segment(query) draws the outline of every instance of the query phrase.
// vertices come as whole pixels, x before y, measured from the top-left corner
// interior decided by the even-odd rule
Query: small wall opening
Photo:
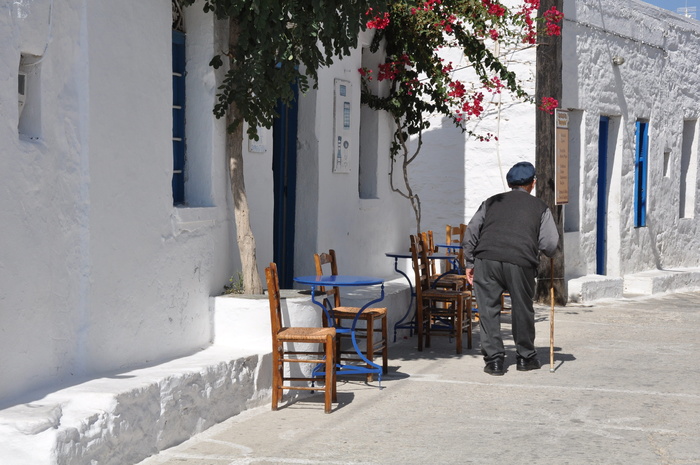
[[[41,57],[23,54],[20,60],[17,77],[18,99],[18,133],[21,138],[29,140],[39,140],[41,135]]]
[[[697,120],[684,120],[682,146],[680,164],[679,209],[679,218],[693,218],[696,199],[696,178],[698,158],[697,156],[698,148],[696,132]]]

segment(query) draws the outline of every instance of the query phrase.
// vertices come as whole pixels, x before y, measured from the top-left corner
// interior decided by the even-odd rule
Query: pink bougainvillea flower
[[[557,108],[559,104],[558,100],[552,97],[543,97],[540,104],[538,108],[543,111],[547,112],[549,114],[553,114],[555,109]]]

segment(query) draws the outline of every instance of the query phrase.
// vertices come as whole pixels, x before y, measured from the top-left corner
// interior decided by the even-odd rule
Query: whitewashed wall
[[[0,221],[3,239],[0,249],[0,404],[34,389],[47,389],[136,365],[151,364],[198,350],[210,343],[211,333],[208,298],[221,290],[235,266],[227,197],[228,190],[223,155],[223,125],[211,115],[215,90],[214,73],[206,64],[219,47],[213,19],[194,9],[188,13],[189,34],[197,38],[188,55],[188,101],[192,103],[188,119],[188,156],[198,159],[198,168],[209,172],[209,185],[196,195],[192,208],[173,208],[171,188],[172,165],[171,10],[170,0],[136,1],[37,0],[32,2],[4,2],[0,8],[0,126],[2,144],[0,151]],[[34,66],[36,88],[31,89],[36,117],[29,128],[18,128],[17,85],[20,54],[40,55],[41,62]]]
[[[409,249],[408,229],[411,219],[409,202],[390,191],[388,182],[389,162],[389,123],[385,115],[361,123],[372,125],[364,130],[365,138],[375,140],[378,152],[376,164],[377,184],[376,198],[360,198],[358,187],[359,150],[351,151],[349,173],[334,173],[331,168],[334,157],[333,124],[333,96],[335,79],[342,79],[351,83],[353,95],[351,118],[352,135],[350,145],[360,148],[360,75],[358,70],[362,65],[362,51],[359,47],[352,55],[319,72],[318,88],[300,97],[299,116],[295,270],[296,275],[314,274],[313,254],[333,248],[337,254],[341,273],[398,278],[393,271],[393,261],[385,256],[386,252]],[[370,35],[361,36],[361,43],[367,46]]]
[[[595,273],[598,131],[599,116],[611,116],[611,148],[608,155],[611,172],[610,190],[608,195],[607,264],[606,275],[619,276],[646,270],[680,267],[697,267],[700,262],[699,208],[695,198],[693,216],[679,219],[680,171],[684,120],[692,120],[695,127],[694,156],[697,161],[697,123],[700,116],[700,77],[697,72],[697,64],[700,60],[700,26],[698,22],[638,1],[585,0],[566,3],[563,43],[563,107],[574,109],[580,123],[571,130],[580,142],[579,174],[582,184],[579,204],[580,230],[566,235],[565,240],[578,240],[578,247],[568,247],[567,265],[581,275]],[[639,119],[649,120],[649,143],[647,227],[633,227],[635,123]],[[698,191],[697,164],[690,170],[695,184],[690,190]],[[615,66],[611,60],[615,55],[624,58],[624,64]],[[665,153],[669,155],[665,167]]]

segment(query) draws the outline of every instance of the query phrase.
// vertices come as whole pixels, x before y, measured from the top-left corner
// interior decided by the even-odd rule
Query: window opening
[[[358,189],[359,197],[363,199],[374,199],[378,198],[377,185],[378,157],[378,134],[379,112],[370,109],[368,105],[362,105],[360,111],[360,124],[359,128],[360,140],[359,144]],[[362,52],[362,67],[371,68],[373,64],[377,59],[376,54],[372,54],[367,47],[363,47]],[[376,92],[377,88],[372,89]]]
[[[697,156],[698,149],[697,144],[697,120],[686,120],[684,122],[680,166],[679,218],[693,218],[696,199],[696,190]]]
[[[41,57],[23,54],[21,57],[17,76],[18,102],[18,131],[19,135],[26,139],[33,140],[38,140],[41,136]]]

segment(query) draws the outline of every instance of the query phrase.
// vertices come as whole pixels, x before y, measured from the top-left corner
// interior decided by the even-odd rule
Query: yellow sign
[[[569,137],[568,130],[569,117],[567,111],[560,110],[556,110],[555,117],[556,124],[555,135],[555,205],[568,204],[569,182],[568,172],[569,168]]]

